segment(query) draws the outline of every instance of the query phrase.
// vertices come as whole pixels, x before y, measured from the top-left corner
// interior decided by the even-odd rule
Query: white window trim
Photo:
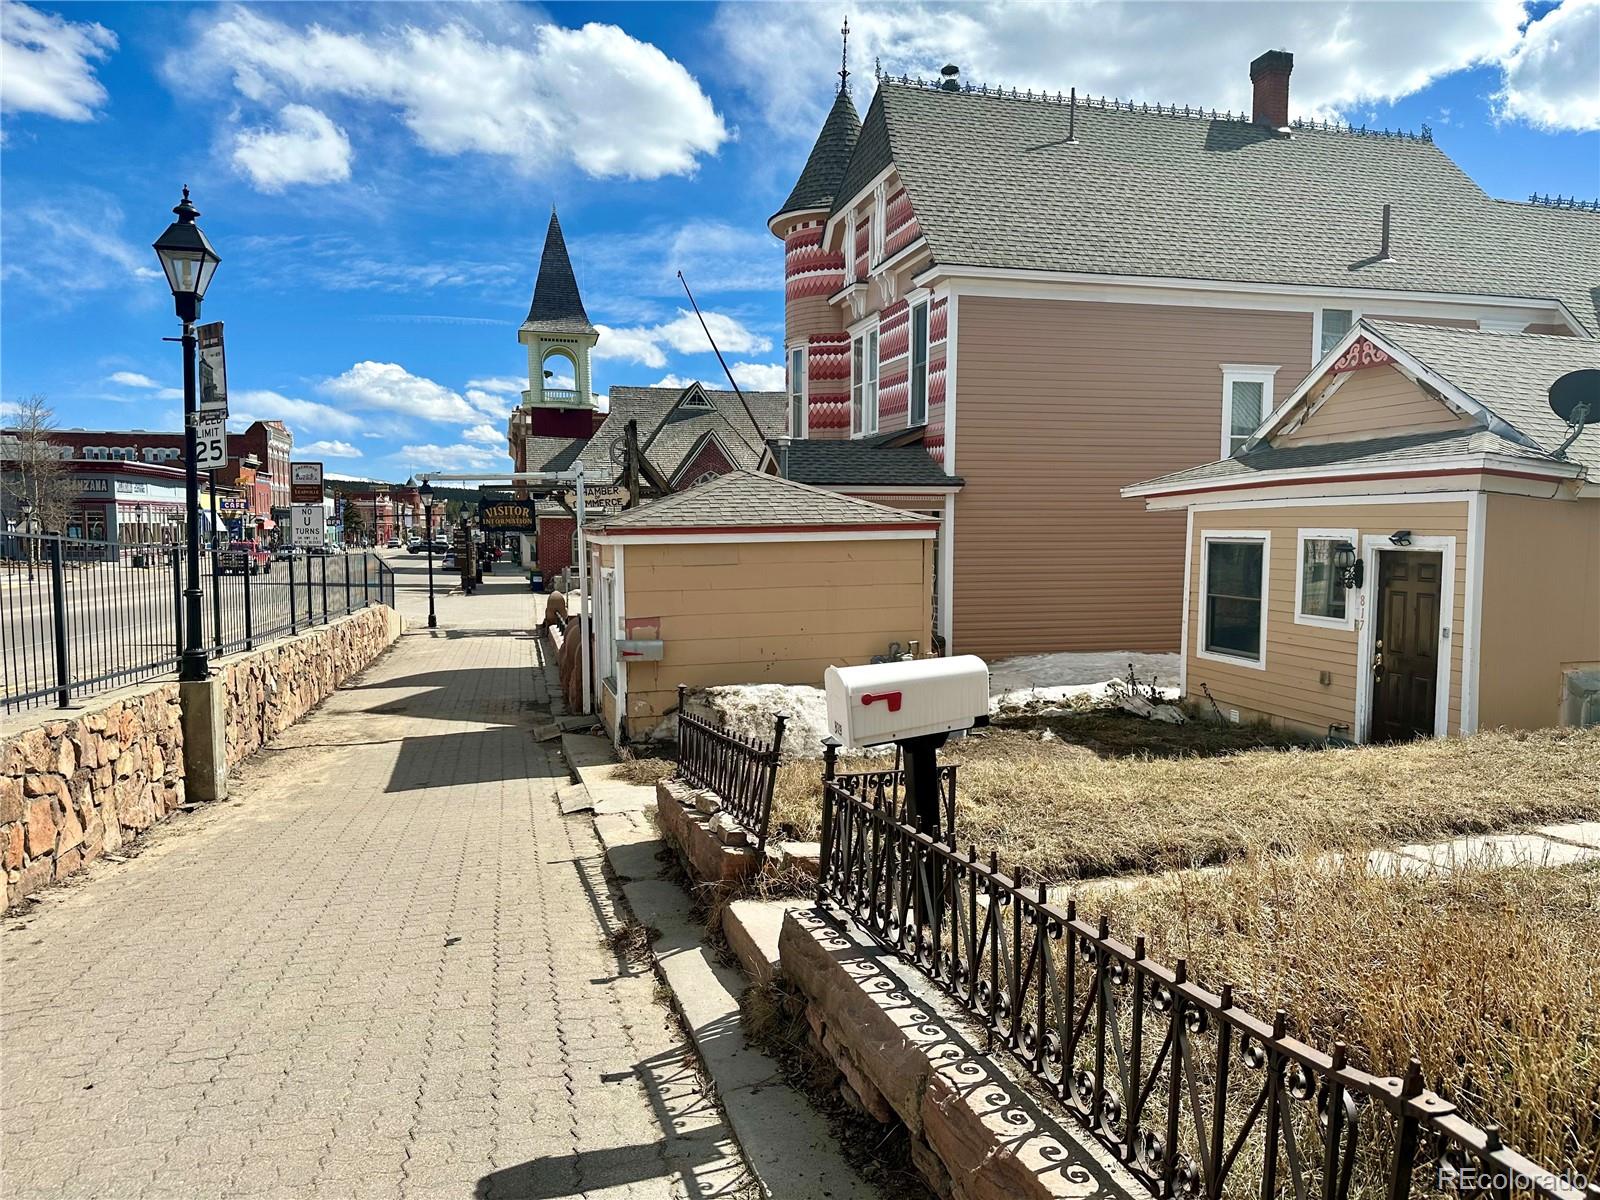
[[[1233,424],[1232,420],[1233,386],[1236,382],[1258,382],[1262,384],[1261,418],[1257,428],[1272,418],[1274,411],[1274,380],[1280,366],[1255,364],[1220,364],[1223,377],[1222,388],[1222,412],[1220,456],[1223,460],[1232,457]]]
[[[1201,579],[1198,591],[1196,657],[1219,663],[1263,671],[1267,669],[1267,655],[1271,561],[1271,532],[1266,530],[1205,530],[1202,534]],[[1206,604],[1208,585],[1210,545],[1215,542],[1228,543],[1259,542],[1262,546],[1261,619],[1258,637],[1258,652],[1255,660],[1206,649],[1208,638]]]
[[[1359,548],[1359,532],[1355,529],[1302,528],[1297,531],[1295,580],[1294,621],[1298,624],[1352,632],[1355,627],[1355,614],[1358,598],[1356,592],[1346,589],[1345,618],[1330,618],[1307,613],[1302,610],[1303,599],[1304,555],[1305,543],[1310,540],[1346,541],[1354,548]]]
[[[861,334],[863,345],[863,359],[866,376],[863,389],[863,424],[862,433],[869,436],[878,433],[880,422],[880,405],[879,398],[881,378],[881,363],[878,326],[876,324]],[[870,393],[865,385],[870,382]]]
[[[1325,356],[1321,349],[1323,339],[1322,335],[1323,313],[1325,309],[1338,309],[1351,312],[1351,329],[1363,318],[1363,309],[1355,304],[1330,303],[1314,308],[1312,313],[1313,325],[1311,355],[1313,365],[1320,363]]]
[[[809,436],[808,347],[802,344],[788,346],[786,356],[786,362],[789,372],[795,372],[794,357],[797,353],[801,357],[798,370],[800,389],[800,429],[793,428],[794,408],[793,380],[786,377],[786,422],[789,426],[790,438],[804,439]]]

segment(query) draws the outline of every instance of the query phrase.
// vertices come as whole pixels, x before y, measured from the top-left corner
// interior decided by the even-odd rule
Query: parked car
[[[283,545],[276,548],[274,558],[279,561],[288,561],[304,558],[304,553],[300,547],[291,545]]]
[[[229,543],[227,548],[218,552],[218,568],[221,573],[257,575],[263,571],[270,571],[273,557],[267,550],[256,543],[247,541],[234,541]]]
[[[402,545],[401,540],[397,537],[393,537],[387,541],[386,546],[387,549],[399,549]]]
[[[327,556],[342,552],[341,548],[335,545],[326,543],[306,547],[306,554],[312,556]]]
[[[425,547],[422,539],[413,537],[409,541],[407,545],[408,553],[415,554],[421,553]]]

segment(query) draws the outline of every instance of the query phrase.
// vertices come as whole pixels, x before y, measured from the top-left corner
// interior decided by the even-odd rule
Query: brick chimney
[[[1293,66],[1293,55],[1287,51],[1270,50],[1257,57],[1250,65],[1250,76],[1253,88],[1252,121],[1276,129],[1287,127],[1289,119],[1289,81]]]

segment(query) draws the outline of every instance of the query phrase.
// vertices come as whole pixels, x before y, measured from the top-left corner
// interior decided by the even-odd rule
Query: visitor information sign
[[[315,505],[307,504],[291,504],[291,544],[300,547],[312,547],[322,545],[325,539],[325,526],[324,509],[320,503]]]

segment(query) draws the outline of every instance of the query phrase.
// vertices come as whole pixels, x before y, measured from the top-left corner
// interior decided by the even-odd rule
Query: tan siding
[[[1423,391],[1417,384],[1389,365],[1383,365],[1354,372],[1311,416],[1291,432],[1271,438],[1276,446],[1336,442],[1408,433],[1471,427],[1477,422],[1453,411]]]
[[[696,687],[738,683],[820,684],[827,665],[861,663],[884,651],[892,640],[929,646],[932,578],[932,540],[908,540],[628,546],[625,558],[625,611],[629,620],[656,617],[665,648],[661,663],[629,664],[627,710],[631,736],[642,736],[674,702],[678,683]]]
[[[1487,498],[1480,677],[1479,727],[1535,728],[1557,723],[1562,666],[1600,663],[1600,500],[1562,501],[1494,494]]]
[[[1195,511],[1191,550],[1187,677],[1188,694],[1201,699],[1204,683],[1225,711],[1237,707],[1243,716],[1261,716],[1324,736],[1333,724],[1353,725],[1355,720],[1358,632],[1295,623],[1298,534],[1299,529],[1352,529],[1362,536],[1408,528],[1417,536],[1443,536],[1456,538],[1451,627],[1450,730],[1458,729],[1462,686],[1460,649],[1465,607],[1467,569],[1466,502],[1340,505]],[[1269,571],[1266,670],[1200,657],[1204,558],[1202,542],[1205,531],[1266,530],[1271,536]],[[1376,603],[1371,581],[1360,594],[1369,606]],[[1329,685],[1319,682],[1324,669],[1332,674]]]
[[[803,343],[810,335],[824,333],[836,333],[841,331],[842,325],[838,312],[829,304],[826,296],[806,296],[788,300],[786,304],[786,344],[791,345]]]
[[[986,655],[1089,649],[1176,650],[1179,643],[1183,514],[1151,513],[1117,493],[1129,483],[1216,459],[1221,442],[1222,363],[1280,364],[1274,394],[1285,398],[1310,368],[1311,315],[1283,313],[961,296],[958,317],[956,471],[967,483],[955,502],[954,649]]]

